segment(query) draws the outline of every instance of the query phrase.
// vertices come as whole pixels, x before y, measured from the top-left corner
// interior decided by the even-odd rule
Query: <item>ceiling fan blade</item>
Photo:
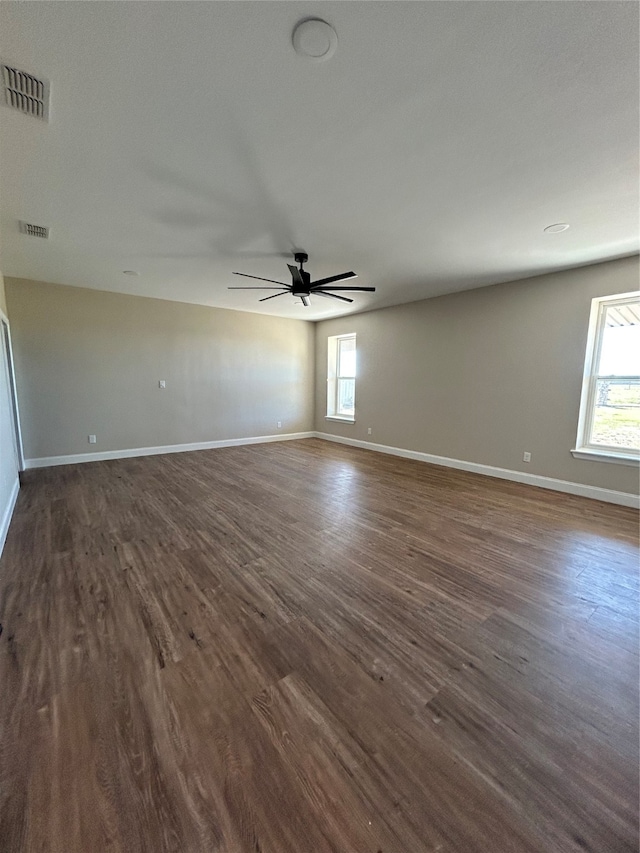
[[[240,290],[244,290],[248,289],[253,290],[279,290],[282,292],[287,292],[291,289],[284,286],[279,288],[278,287],[256,286],[251,286],[241,287],[243,286],[235,287],[231,286],[227,289]]]
[[[262,298],[258,300],[259,302],[266,301],[270,299],[275,298],[281,295],[285,295],[288,291],[283,291],[278,293]]]
[[[304,281],[302,277],[298,268],[291,264],[287,264],[292,276],[294,284],[304,287],[305,285]]]
[[[341,296],[320,290],[315,290],[317,291],[313,291],[313,294],[335,299],[345,302],[349,303],[353,303],[354,300]]]
[[[237,272],[231,273],[234,274],[259,280],[267,281],[285,287],[290,287],[290,285],[282,282],[269,279],[241,273]]]
[[[311,288],[314,289],[317,287],[325,285],[333,282],[337,282],[350,279],[358,277],[356,273],[352,271],[333,276],[316,281],[311,284]]]
[[[339,291],[362,292],[374,292],[376,287],[345,286],[343,287],[341,286],[333,287],[335,286],[328,286],[321,289],[328,291]],[[311,292],[317,292],[319,291],[313,290]]]

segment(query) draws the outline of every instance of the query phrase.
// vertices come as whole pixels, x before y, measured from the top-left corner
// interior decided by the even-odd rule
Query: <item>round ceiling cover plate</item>
[[[295,51],[306,59],[317,62],[325,61],[332,57],[337,47],[337,35],[334,29],[326,22],[320,19],[313,18],[304,20],[298,23],[293,31],[292,40]]]
[[[569,224],[565,223],[559,223],[553,224],[548,226],[544,228],[544,233],[560,233],[565,231],[569,229]]]

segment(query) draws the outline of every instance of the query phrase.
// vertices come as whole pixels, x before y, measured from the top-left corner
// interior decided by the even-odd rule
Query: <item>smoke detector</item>
[[[334,29],[325,21],[315,18],[309,18],[299,22],[294,29],[292,36],[293,47],[298,54],[308,60],[318,62],[326,61],[333,56],[337,47],[337,35]]]
[[[12,65],[2,62],[1,66],[3,90],[2,99],[4,104],[25,114],[45,121],[49,120],[49,98],[50,88],[49,81],[18,69]]]

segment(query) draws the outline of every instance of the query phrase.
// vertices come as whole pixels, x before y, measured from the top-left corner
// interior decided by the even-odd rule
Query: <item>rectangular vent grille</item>
[[[49,228],[44,226],[35,225],[27,222],[20,221],[20,232],[26,235],[41,238],[48,239],[49,235]]]
[[[17,69],[9,65],[2,63],[2,76],[5,104],[26,114],[44,120],[48,120],[49,114],[49,81],[39,79],[32,75]]]

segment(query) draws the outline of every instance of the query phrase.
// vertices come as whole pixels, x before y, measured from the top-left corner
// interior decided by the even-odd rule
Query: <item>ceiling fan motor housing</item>
[[[300,274],[303,280],[303,284],[295,283],[292,284],[294,294],[303,293],[309,293],[311,285],[311,278],[310,274],[303,270],[300,270]]]
[[[299,274],[302,280],[302,284],[295,281],[295,276],[292,286],[292,294],[295,296],[309,295],[311,283],[311,276],[309,273],[302,269],[302,265],[308,261],[308,254],[304,252],[296,252],[294,255],[294,259],[300,266]]]

